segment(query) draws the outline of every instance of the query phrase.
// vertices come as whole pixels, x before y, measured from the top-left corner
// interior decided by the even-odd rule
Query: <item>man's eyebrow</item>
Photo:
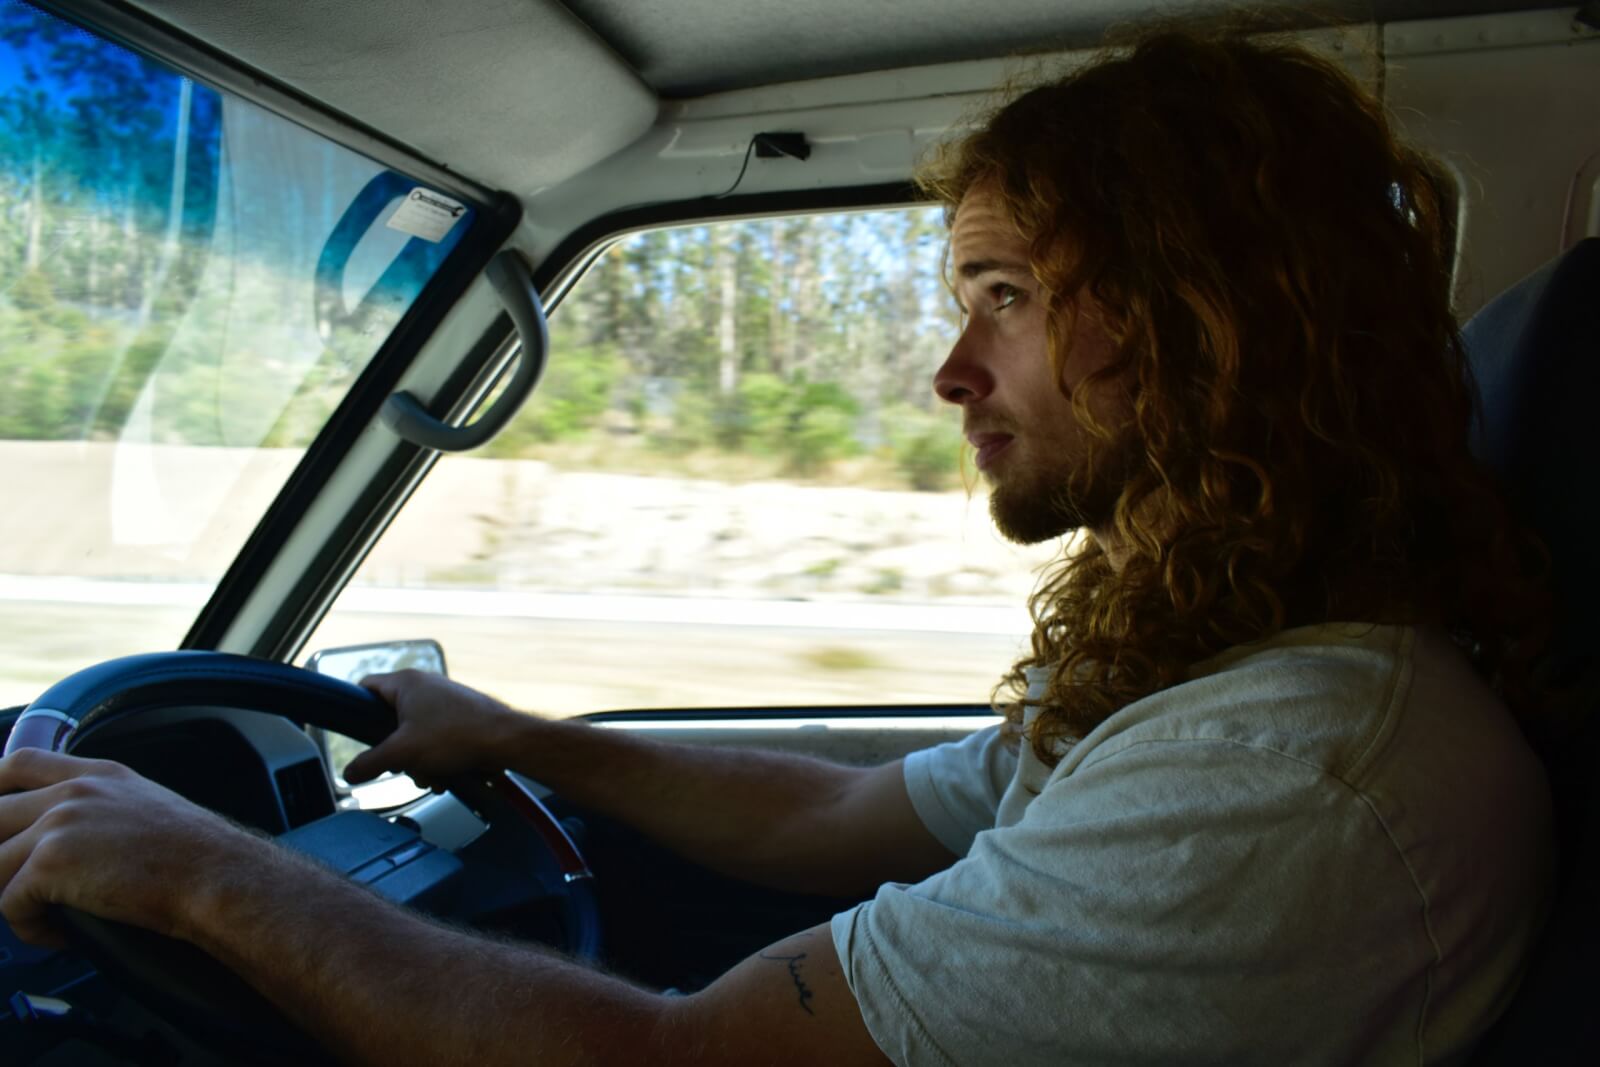
[[[1027,263],[1017,261],[990,259],[977,259],[963,262],[956,267],[956,274],[963,278],[972,278],[990,272],[1003,272],[1012,273],[1027,272],[1031,269]]]

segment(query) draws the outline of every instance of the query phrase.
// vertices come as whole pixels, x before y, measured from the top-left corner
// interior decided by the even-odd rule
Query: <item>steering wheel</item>
[[[221,707],[288,717],[375,745],[396,728],[395,712],[376,695],[356,685],[280,663],[224,653],[181,651],[130,656],[95,665],[58,682],[25,709],[13,726],[4,753],[30,747],[68,754],[106,725],[145,712],[182,706]],[[326,1054],[253,988],[194,945],[63,907],[58,915],[76,949],[148,1008],[225,1046],[231,1056],[266,1062],[326,1062]],[[524,857],[544,892],[558,901],[566,953],[593,962],[600,946],[598,912],[589,868],[570,837],[540,800],[517,779],[504,771],[488,776],[465,776],[447,783],[449,792],[487,823],[491,833],[515,834],[515,853]]]

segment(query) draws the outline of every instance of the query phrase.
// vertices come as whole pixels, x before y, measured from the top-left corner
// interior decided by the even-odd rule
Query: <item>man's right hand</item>
[[[483,694],[433,674],[403,671],[365,678],[362,684],[395,707],[399,725],[390,737],[350,762],[343,777],[354,784],[389,770],[403,771],[425,787],[441,787],[461,772],[512,770],[530,777],[582,809],[619,820],[687,858],[720,873],[785,890],[841,896],[865,896],[886,880],[916,882],[957,859],[923,824],[907,794],[901,760],[875,767],[842,766],[804,757],[740,748],[705,747],[651,738],[638,731],[605,728],[520,713]]]
[[[463,772],[499,770],[504,764],[504,743],[520,727],[525,728],[533,717],[514,711],[493,698],[436,674],[411,669],[365,677],[360,684],[394,707],[399,725],[388,738],[352,759],[342,774],[352,784],[368,781],[386,771],[404,772],[425,787],[434,787]]]

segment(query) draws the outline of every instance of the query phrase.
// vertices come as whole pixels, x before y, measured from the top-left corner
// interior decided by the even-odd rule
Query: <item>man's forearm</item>
[[[351,782],[367,781],[385,770],[403,770],[430,784],[463,772],[510,768],[540,781],[565,798],[627,823],[702,866],[772,887],[838,895],[865,894],[887,880],[915,881],[948,865],[954,858],[927,829],[910,802],[899,762],[868,768],[845,767],[803,757],[658,742],[629,732],[518,713],[493,698],[434,674],[405,671],[366,678],[362,683],[395,708],[399,725],[388,738],[352,759],[344,771]]]
[[[682,855],[714,870],[779,889],[845,894],[871,888],[896,872],[861,869],[871,849],[834,822],[840,800],[865,771],[802,757],[661,742],[621,731],[568,722],[529,719],[505,741],[507,765],[540,781],[565,798],[629,824]]]
[[[391,904],[302,858],[254,839],[233,843],[238,856],[217,857],[189,899],[181,934],[241,974],[307,1030],[350,1062],[395,1067],[406,1064],[628,1064],[662,1060],[651,1050],[684,1049],[667,1030],[672,1002],[532,947],[502,944],[448,929]]]
[[[485,941],[404,911],[305,857],[241,830],[118,764],[27,749],[0,760],[0,897],[6,922],[21,936],[44,944],[59,937],[51,910],[64,905],[189,941],[234,970],[327,1046],[352,1062],[379,1064],[698,1064],[881,1065],[884,1059],[856,1005],[826,923],[781,939],[695,995],[662,997],[567,962],[543,950]]]

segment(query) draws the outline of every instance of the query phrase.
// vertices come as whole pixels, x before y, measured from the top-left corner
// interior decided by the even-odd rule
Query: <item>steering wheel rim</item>
[[[291,719],[334,731],[368,744],[376,744],[396,728],[395,712],[376,695],[356,685],[277,662],[224,653],[191,650],[128,656],[91,666],[54,684],[22,712],[5,743],[4,754],[30,747],[68,754],[102,727],[145,712],[184,706],[209,706],[279,715],[292,708]],[[221,964],[189,943],[63,908],[59,916],[76,950],[159,1014],[193,1023],[225,1040],[247,1038],[269,1057],[319,1061],[326,1055],[265,998]],[[520,780],[503,771],[488,776],[468,775],[446,783],[448,790],[492,827],[509,822],[534,836],[554,869],[567,952],[581,959],[596,961],[600,948],[598,913],[589,869],[576,845],[541,801]]]

